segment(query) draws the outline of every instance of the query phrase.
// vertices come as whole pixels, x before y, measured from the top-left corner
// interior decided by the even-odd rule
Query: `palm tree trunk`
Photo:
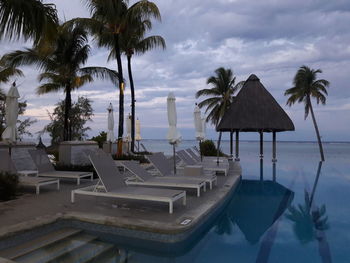
[[[131,152],[134,152],[135,138],[135,95],[133,79],[132,75],[131,64],[131,55],[129,55],[127,56],[128,66],[128,72],[130,85],[131,95]]]
[[[115,36],[116,46],[115,44],[116,51],[115,49],[116,54],[118,70],[119,88],[119,113],[118,134],[118,150],[117,155],[120,156],[122,155],[122,142],[123,138],[124,118],[124,83],[122,69],[122,65],[120,49],[119,42],[119,36],[117,33]]]
[[[308,98],[308,101],[310,106],[310,110],[312,118],[316,133],[318,141],[320,152],[321,157],[321,161],[325,161],[323,149],[321,139],[319,132],[318,125],[317,125],[313,109],[310,98]]]
[[[64,109],[65,107],[64,118],[64,122],[63,139],[64,141],[68,141],[72,139],[71,136],[71,130],[69,116],[70,118],[71,100],[71,90],[69,85],[67,85],[66,88],[66,95]]]

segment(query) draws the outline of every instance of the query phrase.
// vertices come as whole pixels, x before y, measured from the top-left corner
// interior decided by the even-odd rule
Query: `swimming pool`
[[[255,150],[242,151],[241,160],[243,171],[243,180],[230,201],[219,216],[201,231],[197,236],[180,245],[163,246],[142,241],[129,240],[106,234],[100,235],[96,232],[73,230],[67,241],[68,247],[79,247],[81,251],[86,251],[96,254],[94,259],[88,262],[286,262],[350,262],[350,252],[348,247],[350,243],[350,149],[349,144],[325,144],[326,162],[319,163],[317,148],[314,144],[292,144],[279,148],[278,161],[275,166],[269,160],[270,152],[266,153],[264,162],[260,163]],[[72,252],[73,254],[64,261],[52,261],[55,262],[87,262],[74,257],[83,253]],[[86,248],[84,241],[93,242]]]

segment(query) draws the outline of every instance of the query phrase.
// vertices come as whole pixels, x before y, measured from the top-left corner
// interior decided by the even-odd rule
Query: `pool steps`
[[[64,262],[77,262],[81,263],[104,262],[114,262],[119,256],[118,249],[114,245],[97,240],[97,237],[92,235],[86,234],[80,230],[69,228],[64,228],[50,233],[30,241],[8,249],[1,251],[0,256],[9,259],[16,261],[14,262],[33,263]]]

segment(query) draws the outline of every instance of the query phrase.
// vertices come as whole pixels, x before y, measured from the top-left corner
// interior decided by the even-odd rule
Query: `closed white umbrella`
[[[194,118],[195,132],[195,136],[196,138],[199,142],[199,148],[201,149],[201,143],[203,139],[204,141],[204,131],[203,122],[201,116],[201,112],[196,102],[194,110]],[[202,153],[201,155],[201,162],[202,160]],[[199,151],[201,152],[203,151]]]
[[[136,141],[140,141],[142,139],[140,133],[140,121],[138,118],[136,121],[136,126],[135,124],[136,128],[135,126],[136,132],[135,139]]]
[[[129,114],[126,119],[126,126],[127,134],[125,138],[126,141],[129,142],[131,141],[131,118],[130,114]]]
[[[201,116],[201,112],[197,104],[196,105],[194,111],[194,116],[195,132],[195,136],[198,141],[202,141],[203,140],[205,136],[203,128],[203,122]]]
[[[17,129],[16,125],[18,116],[18,98],[20,97],[16,86],[15,82],[14,82],[8,93],[6,97],[5,106],[5,113],[6,127],[3,133],[2,134],[2,138],[3,140],[8,142],[9,144],[9,153],[11,156],[11,143],[16,142],[17,136]]]
[[[175,99],[176,101],[174,93],[170,92],[168,95],[167,102],[167,109],[169,128],[167,138],[170,144],[177,144],[182,141],[180,140],[182,139],[181,135],[177,129],[176,124],[177,126],[177,117]]]
[[[177,129],[176,124],[177,126],[177,115],[176,110],[175,97],[174,93],[170,92],[168,95],[167,102],[167,109],[169,128],[167,138],[170,144],[173,145],[173,150],[174,168],[174,172],[176,175],[176,165],[175,150],[175,146],[179,143],[180,143],[182,138],[180,133]]]
[[[202,128],[203,134],[203,141],[205,139],[206,135],[206,118],[204,117],[202,118],[202,122],[203,130]]]
[[[140,125],[141,127],[140,122],[140,120],[137,118],[135,125],[136,134],[135,135],[135,139],[138,143],[138,151],[140,151],[139,148],[139,143],[142,138],[141,139],[140,130]]]
[[[114,120],[113,107],[111,103],[110,102],[108,109],[107,107],[108,115],[108,122],[107,141],[112,142],[115,140],[114,134],[113,129],[114,131]]]

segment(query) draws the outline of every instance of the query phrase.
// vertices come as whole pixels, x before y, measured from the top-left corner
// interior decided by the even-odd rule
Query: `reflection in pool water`
[[[327,161],[323,163],[318,162],[317,150],[313,156],[308,145],[300,145],[306,151],[301,150],[299,154],[293,152],[289,155],[281,153],[277,164],[265,161],[260,163],[258,159],[241,157],[243,172],[243,179],[240,186],[225,209],[203,233],[183,250],[161,253],[150,249],[128,248],[129,262],[294,262],[349,262],[350,254],[346,244],[350,244],[350,209],[348,205],[350,198],[350,178],[348,174],[350,151],[349,145],[326,145],[326,152],[328,151]]]

